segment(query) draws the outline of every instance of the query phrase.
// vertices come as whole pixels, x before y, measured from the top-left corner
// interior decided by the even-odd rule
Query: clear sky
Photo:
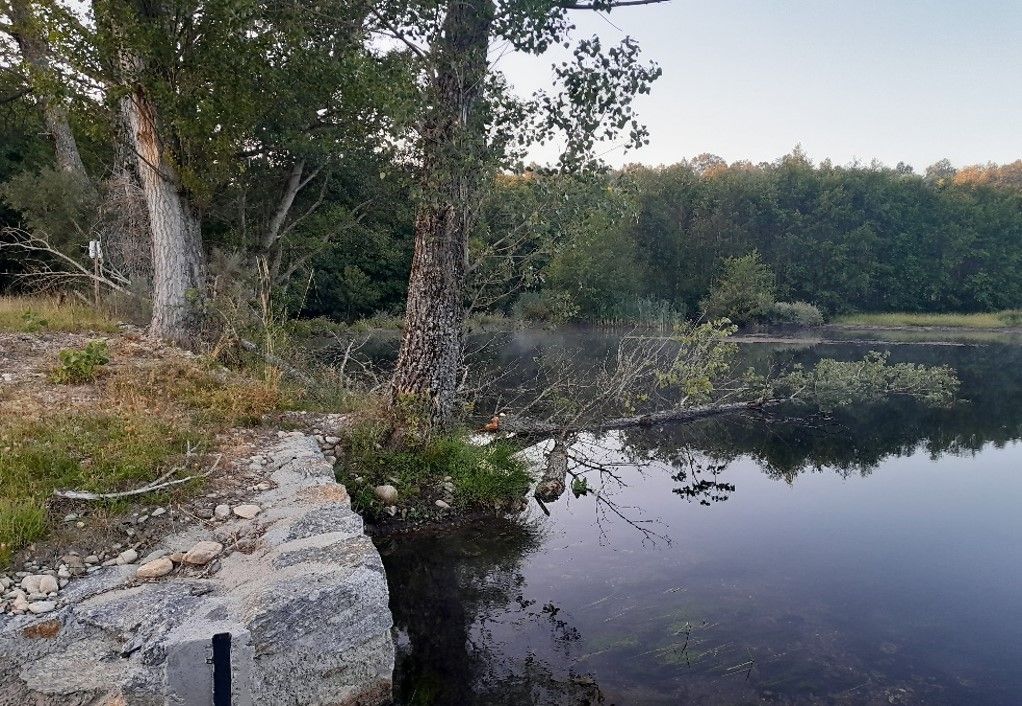
[[[670,163],[708,151],[729,160],[772,161],[800,143],[814,161],[829,158],[839,164],[877,159],[892,166],[901,160],[920,170],[946,156],[957,165],[1022,159],[1022,0],[674,0],[662,5],[618,9],[605,18],[588,12],[574,12],[579,35],[598,33],[609,42],[629,34],[638,39],[646,57],[657,61],[665,71],[650,95],[636,104],[652,135],[649,147],[626,154],[610,145],[604,159],[617,166],[625,162]],[[525,91],[549,85],[551,59],[560,57],[550,54],[542,58],[508,56],[497,64]],[[534,155],[543,162],[556,152],[549,150]]]

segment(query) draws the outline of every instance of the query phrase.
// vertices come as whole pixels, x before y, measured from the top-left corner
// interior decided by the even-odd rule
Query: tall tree
[[[36,98],[42,111],[47,132],[54,145],[57,166],[60,170],[86,180],[87,175],[68,116],[68,110],[63,93],[61,78],[54,65],[54,59],[49,42],[44,3],[35,3],[30,0],[4,0],[0,5],[0,15],[6,16],[7,22],[0,20],[0,28],[10,35],[16,43],[22,60],[26,82],[26,92],[31,92]]]
[[[393,381],[395,403],[407,396],[429,395],[428,415],[436,422],[446,422],[454,411],[461,359],[465,308],[463,296],[468,237],[472,214],[470,199],[484,173],[481,167],[486,136],[485,117],[478,107],[486,79],[488,42],[495,12],[493,0],[454,0],[447,9],[441,32],[431,50],[436,70],[428,90],[432,97],[423,122],[421,141],[421,194],[415,225],[415,245],[406,306],[405,332]]]
[[[151,333],[157,337],[185,345],[193,345],[198,324],[195,305],[204,284],[204,259],[200,218],[180,174],[180,158],[176,155],[169,126],[158,105],[158,84],[167,83],[175,70],[179,55],[173,33],[178,20],[172,12],[174,3],[135,2],[131,0],[95,0],[94,7],[98,24],[116,72],[114,77],[130,149],[134,153],[148,213],[153,265]]]
[[[99,30],[96,43],[112,75],[110,96],[125,114],[131,146],[136,155],[152,231],[154,281],[152,334],[186,344],[195,336],[196,310],[204,289],[203,215],[225,189],[244,193],[248,172],[267,178],[286,175],[279,200],[247,246],[269,262],[272,273],[282,272],[282,241],[297,219],[290,213],[302,190],[318,178],[326,190],[327,164],[364,141],[384,120],[374,102],[383,94],[377,69],[388,62],[376,59],[365,46],[362,24],[371,4],[346,0],[279,2],[219,0],[93,0]]]
[[[404,333],[391,389],[391,406],[402,414],[410,408],[426,433],[449,425],[454,415],[462,357],[467,246],[483,188],[495,170],[522,156],[529,142],[563,136],[567,147],[560,163],[566,169],[580,169],[593,162],[593,146],[602,138],[612,138],[627,130],[629,145],[642,144],[646,133],[635,119],[630,100],[659,75],[658,67],[639,64],[637,45],[629,38],[605,51],[598,37],[580,41],[571,60],[554,67],[561,91],[556,94],[539,93],[526,101],[515,100],[502,76],[487,59],[492,40],[502,40],[518,51],[542,55],[552,46],[566,41],[573,27],[567,18],[570,10],[610,10],[619,5],[653,4],[662,0],[595,0],[591,3],[526,0],[453,0],[441,3],[383,3],[373,14],[380,30],[402,42],[420,60],[423,97],[417,146],[419,194],[415,226],[416,244],[409,284]]]

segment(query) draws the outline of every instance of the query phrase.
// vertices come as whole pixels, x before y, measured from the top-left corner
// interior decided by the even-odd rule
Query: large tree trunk
[[[130,95],[123,100],[122,106],[129,129],[129,137],[137,157],[138,169],[149,216],[153,269],[153,314],[149,331],[154,336],[186,346],[194,345],[197,336],[198,316],[197,309],[202,292],[204,273],[200,221],[189,201],[176,170],[166,153],[159,136],[156,109],[141,86],[135,86]]]
[[[74,135],[71,129],[66,108],[60,101],[42,98],[45,123],[49,134],[54,144],[57,165],[60,170],[79,177],[85,180],[87,176]]]
[[[484,169],[485,121],[479,107],[487,70],[487,48],[494,11],[493,0],[456,0],[449,3],[442,30],[431,50],[434,68],[429,110],[423,122],[421,140],[422,160],[420,182],[421,194],[415,224],[416,241],[407,297],[404,333],[391,389],[393,408],[410,405],[422,415],[427,430],[442,428],[450,423],[455,407],[462,356],[465,311],[464,288],[467,247],[473,204]]]

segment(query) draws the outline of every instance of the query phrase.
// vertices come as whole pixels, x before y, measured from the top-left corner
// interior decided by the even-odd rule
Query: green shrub
[[[66,384],[80,384],[94,381],[98,375],[101,367],[109,363],[109,352],[105,342],[98,340],[89,342],[83,349],[66,349],[59,352],[59,364],[52,376],[54,382]]]
[[[29,310],[22,315],[23,326],[22,330],[27,333],[37,333],[43,330],[49,323],[47,319],[43,318],[34,312]]]
[[[774,303],[775,291],[775,277],[769,266],[761,261],[759,254],[755,251],[745,256],[727,258],[723,263],[721,271],[712,284],[708,295],[701,303],[704,316],[711,320],[726,318],[739,325],[743,325],[765,318],[769,313]]]
[[[526,292],[521,295],[512,307],[512,313],[515,318],[524,321],[547,322],[566,322],[577,318],[579,310],[577,305],[569,294],[565,292],[557,292],[545,291],[543,292]]]
[[[948,406],[955,400],[960,388],[960,381],[951,366],[931,366],[909,363],[889,363],[889,352],[870,351],[863,359],[853,361],[821,360],[808,369],[798,365],[789,373],[775,383],[775,388],[782,393],[796,393],[800,401],[817,405],[825,411],[851,406],[878,403],[895,396],[910,397],[930,406]]]
[[[769,311],[767,318],[771,323],[782,324],[792,324],[804,326],[820,326],[826,321],[820,310],[813,305],[802,301],[794,302],[775,302]]]
[[[571,485],[571,490],[575,498],[586,496],[590,491],[587,479],[582,476],[572,478]]]
[[[74,252],[84,245],[82,232],[98,219],[98,194],[87,181],[74,174],[50,167],[46,167],[37,172],[21,171],[6,182],[0,185],[0,198],[20,213],[20,220],[32,233],[46,233],[52,246],[65,252]]]

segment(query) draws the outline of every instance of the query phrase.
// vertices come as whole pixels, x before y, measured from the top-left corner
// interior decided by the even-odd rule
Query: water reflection
[[[448,704],[603,703],[599,687],[591,677],[576,673],[556,674],[546,662],[527,655],[520,661],[502,659],[494,631],[520,628],[526,624],[547,632],[552,643],[568,646],[582,637],[555,603],[527,596],[526,580],[520,567],[542,542],[537,527],[510,521],[494,521],[462,528],[458,533],[439,535],[427,533],[379,540],[379,548],[386,563],[391,592],[398,648],[395,691],[401,704]]]
[[[396,690],[400,703],[434,704],[745,703],[1022,703],[1022,596],[1016,587],[1022,584],[1022,517],[1016,507],[1022,488],[1022,345],[912,346],[894,348],[893,359],[955,366],[968,401],[945,411],[899,401],[796,422],[785,416],[715,419],[691,425],[631,429],[594,438],[581,435],[569,449],[570,470],[590,479],[588,492],[569,493],[525,522],[492,521],[441,535],[419,534],[380,540],[392,592],[399,650]],[[753,364],[777,366],[823,357],[858,358],[868,347],[846,344],[809,347],[756,346],[746,352]],[[538,347],[565,345],[533,335],[489,354],[494,365],[507,355],[534,362]],[[588,341],[585,350],[599,351],[599,342]]]

